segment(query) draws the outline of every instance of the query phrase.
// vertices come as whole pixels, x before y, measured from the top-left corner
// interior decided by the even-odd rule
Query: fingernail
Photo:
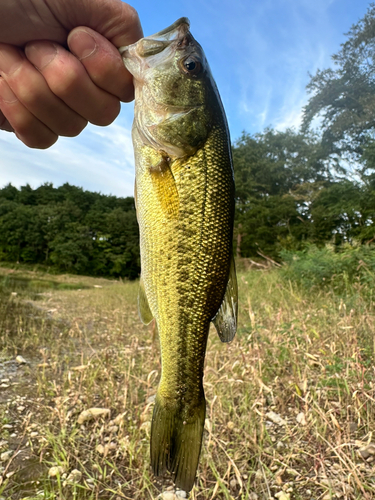
[[[5,47],[0,47],[0,74],[6,74],[8,75],[13,73],[19,67],[23,60],[21,55],[18,50],[12,47]]]
[[[96,51],[97,47],[96,40],[90,34],[83,30],[76,30],[69,38],[69,47],[74,54],[81,60],[90,56]]]
[[[16,96],[10,88],[8,84],[1,78],[0,79],[0,100],[6,103],[10,104],[16,102],[18,100]]]
[[[25,54],[28,59],[37,69],[41,70],[45,68],[49,64],[53,61],[57,54],[57,46],[53,43],[41,41],[42,42],[33,42],[29,44],[25,47]]]

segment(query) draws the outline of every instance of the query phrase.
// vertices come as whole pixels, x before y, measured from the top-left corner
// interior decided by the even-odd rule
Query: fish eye
[[[192,56],[188,56],[185,60],[182,61],[182,68],[185,73],[193,76],[197,76],[202,70],[202,65],[201,61],[197,58]]]

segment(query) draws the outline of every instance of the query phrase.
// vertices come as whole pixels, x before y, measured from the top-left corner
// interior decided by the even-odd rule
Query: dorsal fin
[[[234,338],[237,327],[238,305],[238,289],[237,282],[234,259],[232,255],[228,282],[223,301],[216,315],[212,320],[222,342],[229,342]]]

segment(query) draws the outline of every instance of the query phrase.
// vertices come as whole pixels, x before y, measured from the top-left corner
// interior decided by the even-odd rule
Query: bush
[[[375,254],[374,247],[369,245],[352,245],[346,244],[336,249],[333,245],[327,245],[321,248],[311,245],[302,251],[294,252],[284,250],[280,254],[284,262],[284,265],[281,271],[284,278],[294,281],[306,288],[325,288],[330,287],[337,293],[344,293],[350,288],[355,285],[367,286],[372,289],[375,284]]]

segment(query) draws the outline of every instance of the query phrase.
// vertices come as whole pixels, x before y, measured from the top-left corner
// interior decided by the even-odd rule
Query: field
[[[240,301],[239,331],[231,345],[222,344],[213,328],[210,333],[204,381],[207,403],[207,415],[203,446],[196,484],[190,495],[192,499],[294,500],[375,499],[375,421],[374,332],[375,310],[368,288],[352,285],[339,295],[331,288],[303,289],[284,277],[279,269],[253,270],[243,266],[239,273]],[[41,272],[2,268],[0,276],[0,499],[68,499],[156,499],[163,491],[162,499],[175,499],[170,478],[154,480],[149,465],[149,434],[153,403],[161,368],[157,332],[153,326],[142,326],[137,313],[138,282],[124,282],[73,276],[52,276]],[[95,416],[81,413],[92,408],[110,410]]]

